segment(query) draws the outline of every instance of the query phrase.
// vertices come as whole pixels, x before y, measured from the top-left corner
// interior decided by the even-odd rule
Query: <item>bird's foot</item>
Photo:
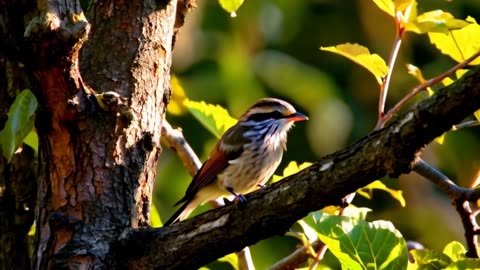
[[[258,184],[257,186],[262,189],[266,188],[268,186],[264,184]]]
[[[227,191],[228,191],[233,195],[234,195],[235,198],[234,199],[235,203],[237,201],[241,203],[245,203],[247,201],[244,195],[234,192],[233,188],[229,187],[227,187]]]

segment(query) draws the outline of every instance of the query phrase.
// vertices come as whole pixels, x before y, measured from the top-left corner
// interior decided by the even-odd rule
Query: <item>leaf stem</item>
[[[389,59],[388,66],[388,71],[386,76],[385,76],[381,85],[379,98],[378,111],[378,120],[377,124],[376,129],[378,129],[380,124],[381,124],[383,119],[386,100],[393,70],[402,42],[403,32],[404,34],[404,29],[400,22],[398,18],[395,18],[396,29],[396,34],[395,38]]]
[[[451,75],[456,71],[467,66],[471,62],[480,56],[480,50],[474,54],[464,61],[457,64],[445,72],[433,78],[426,81],[420,85],[419,85],[413,89],[401,100],[391,109],[382,117],[379,120],[377,124],[376,129],[377,130],[384,127],[385,123],[391,119],[395,113],[396,113],[417,94],[431,86],[440,82],[445,78]]]

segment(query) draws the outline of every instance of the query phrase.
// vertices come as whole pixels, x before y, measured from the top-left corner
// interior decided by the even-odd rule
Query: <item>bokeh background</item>
[[[310,117],[310,121],[299,123],[290,133],[287,151],[277,173],[280,174],[289,161],[310,162],[344,147],[371,132],[376,125],[379,88],[373,76],[364,69],[343,57],[319,50],[319,46],[332,46],[348,42],[361,44],[388,60],[395,33],[394,21],[370,0],[247,0],[237,12],[237,17],[233,18],[223,10],[215,0],[199,0],[197,9],[190,13],[175,45],[172,73],[178,77],[189,99],[223,105],[236,118],[258,99],[269,96],[285,99]],[[407,240],[419,241],[428,248],[440,250],[449,242],[455,240],[464,242],[461,222],[446,195],[420,176],[414,173],[395,179],[381,179],[390,187],[403,190],[407,205],[403,208],[385,192],[375,192],[371,201],[357,196],[353,202],[357,206],[368,207],[375,210],[369,214],[369,220],[383,219],[392,221]],[[480,128],[471,128],[448,133],[443,144],[431,143],[421,156],[462,186],[468,186],[478,177],[480,166]],[[408,33],[405,37],[394,71],[387,103],[387,110],[417,84],[416,79],[406,73],[405,65],[409,63],[419,66],[426,78],[430,78],[456,64],[447,56],[442,55],[429,41],[427,36]],[[172,151],[164,149],[159,163],[154,202],[164,221],[176,210],[172,205],[182,197],[191,179],[183,165]],[[216,139],[190,115],[186,112],[180,115],[167,113],[167,118],[174,127],[181,127],[187,140],[202,160],[205,160]],[[264,269],[293,251],[298,243],[293,237],[281,236],[259,242],[251,248],[256,269]],[[480,21],[480,1],[462,0],[450,1],[418,0],[418,13],[438,9],[450,12],[457,18],[465,19],[469,15]],[[227,264],[216,263],[212,267],[216,269],[229,269]],[[422,93],[408,107],[427,96]],[[195,213],[207,210],[207,205]]]

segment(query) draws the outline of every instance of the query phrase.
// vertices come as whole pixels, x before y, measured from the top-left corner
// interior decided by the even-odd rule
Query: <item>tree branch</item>
[[[471,209],[468,202],[476,202],[480,197],[480,189],[471,189],[459,187],[446,176],[419,158],[418,158],[414,165],[413,170],[432,182],[443,191],[451,198],[464,226],[466,241],[468,250],[466,256],[472,258],[478,258],[477,241],[477,232],[479,228],[475,218],[475,214]]]
[[[266,188],[247,195],[247,203],[222,207],[165,228],[151,229],[132,229],[124,232],[119,242],[119,252],[124,253],[123,258],[138,267],[149,268],[174,269],[197,268],[215,259],[275,235],[283,235],[294,222],[312,212],[329,205],[338,204],[344,196],[386,175],[393,177],[410,172],[417,157],[428,143],[480,108],[480,68],[476,67],[463,76],[459,81],[440,90],[433,96],[419,103],[382,129],[371,133],[343,150],[322,158],[311,166]]]

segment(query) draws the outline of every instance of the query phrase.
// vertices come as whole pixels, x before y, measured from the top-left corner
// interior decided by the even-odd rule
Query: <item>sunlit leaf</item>
[[[219,2],[222,8],[231,14],[232,17],[236,17],[236,13],[235,13],[242,4],[243,4],[244,0],[219,0]]]
[[[337,257],[345,269],[406,269],[408,262],[406,243],[400,232],[396,230],[391,222],[385,221],[381,221],[367,222],[363,220],[342,216],[331,216],[326,214],[314,213],[317,225],[315,228],[319,234],[320,240],[326,244],[331,252]]]
[[[193,101],[187,99],[184,103],[187,108],[192,115],[213,134],[218,138],[220,138],[226,130],[235,124],[237,120],[231,117],[226,109],[218,105],[207,104],[203,101],[199,102]]]
[[[0,131],[0,145],[3,154],[9,162],[16,149],[21,145],[21,144],[33,128],[34,122],[34,113],[37,107],[37,100],[30,90],[26,89],[18,95],[8,111],[8,119],[5,124],[4,129]]]
[[[291,161],[285,168],[283,171],[283,175],[279,176],[277,175],[273,175],[272,179],[272,183],[276,182],[284,178],[294,174],[312,165],[313,164],[309,162],[305,162],[301,164],[297,164],[297,162],[295,161]]]
[[[416,2],[413,0],[373,0],[374,3],[382,10],[391,16],[394,17],[396,12],[400,12],[402,13],[404,12]]]
[[[351,60],[365,68],[374,75],[378,83],[381,84],[382,82],[382,78],[388,73],[388,68],[385,62],[379,55],[375,54],[370,54],[369,49],[358,44],[353,44],[347,43],[339,45],[328,47],[322,47],[319,49],[323,50],[328,51],[339,54]]]
[[[154,204],[152,204],[150,210],[150,218],[151,226],[157,228],[155,227],[159,227],[163,226],[163,224],[161,220],[160,215],[157,209]]]
[[[411,64],[407,64],[406,66],[407,68],[407,72],[416,78],[421,84],[425,84],[426,82],[425,78],[424,78],[422,73],[420,69],[417,67]],[[434,93],[433,89],[431,87],[427,87],[426,91],[427,91],[428,96],[432,96]]]
[[[404,13],[405,12],[409,9],[416,6],[416,1],[414,0],[393,0],[394,5],[395,7],[395,11]]]
[[[455,82],[452,78],[448,77],[444,78],[441,82],[444,86],[447,86],[453,83],[454,82]]]
[[[434,141],[441,145],[444,143],[445,139],[445,134],[447,133],[444,133],[438,137],[436,137]]]
[[[38,137],[37,133],[35,129],[32,129],[25,138],[23,142],[29,146],[33,149],[34,149],[37,154],[38,152]]]
[[[442,33],[446,34],[451,30],[460,29],[465,27],[471,24],[465,20],[457,19],[449,13],[441,10],[436,10],[434,11],[429,11],[417,16],[415,20],[410,21],[404,24],[406,30],[420,34],[427,33]]]
[[[456,241],[452,241],[446,245],[443,251],[443,253],[450,257],[453,261],[457,261],[466,258],[465,253],[466,255],[466,250],[465,248],[460,242]]]
[[[469,17],[465,20],[470,23],[470,24],[458,30],[453,30],[448,33],[428,33],[431,42],[444,54],[448,55],[456,61],[461,62],[471,56],[479,50],[480,50],[480,25],[477,24],[474,18]],[[475,65],[480,63],[480,59],[478,58],[473,61],[469,64]]]
[[[357,207],[351,204],[350,204],[345,208],[344,209],[342,215],[345,216],[357,219],[364,220],[365,220],[368,213],[372,211],[372,209],[364,207]]]
[[[479,120],[480,122],[480,110],[478,110],[474,112],[474,115],[478,122]]]
[[[306,236],[307,238],[310,242],[315,240],[318,239],[317,232],[304,221],[302,220],[298,220],[297,222],[302,228],[303,232]]]
[[[464,246],[460,243],[456,241],[453,241],[446,245],[442,253],[432,250],[412,250],[411,253],[415,260],[415,264],[409,264],[408,269],[412,270],[417,269],[448,269],[452,270],[475,269],[480,269],[480,261],[477,259],[467,258],[465,254],[466,254],[466,250]]]
[[[373,0],[374,3],[382,10],[388,14],[393,17],[395,16],[395,6],[392,0]]]
[[[432,250],[427,250],[411,250],[410,253],[413,257],[415,261],[413,264],[408,264],[408,269],[445,269],[452,261],[448,256],[440,252]]]
[[[387,187],[385,184],[378,180],[376,180],[368,185],[357,190],[357,193],[369,199],[371,199],[371,195],[373,190],[375,189],[380,190],[387,192],[395,199],[400,203],[403,208],[406,204],[405,200],[403,196],[403,192],[400,190],[395,190]]]
[[[173,75],[171,75],[171,82],[172,92],[171,96],[170,101],[167,108],[167,112],[176,115],[182,114],[186,112],[186,108],[183,102],[187,99],[186,98],[185,92],[177,77]]]
[[[221,258],[218,259],[218,261],[222,262],[226,262],[230,264],[233,268],[234,269],[238,269],[238,257],[235,253],[231,253],[227,255],[226,255]]]

